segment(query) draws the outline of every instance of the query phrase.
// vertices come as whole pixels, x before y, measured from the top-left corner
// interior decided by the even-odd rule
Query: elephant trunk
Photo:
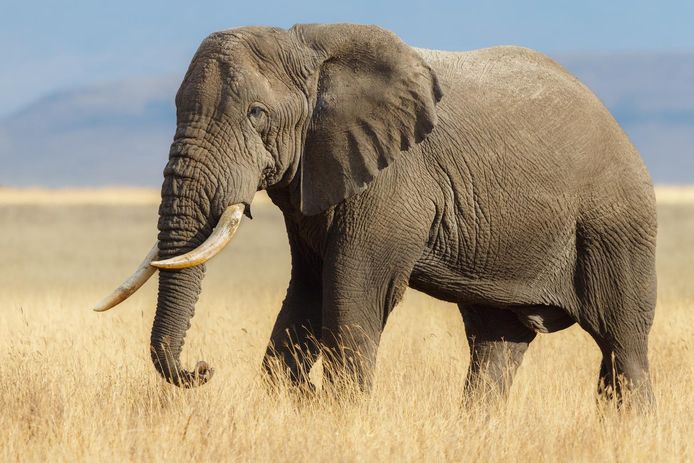
[[[166,380],[175,385],[185,387],[191,387],[206,382],[211,375],[211,371],[204,362],[199,362],[193,372],[183,369],[180,364],[180,354],[184,343],[184,339],[194,313],[195,307],[200,291],[204,270],[203,265],[180,270],[161,270],[159,276],[159,292],[156,313],[151,334],[151,354],[154,365],[157,370]]]
[[[174,270],[160,269],[157,306],[151,334],[151,355],[155,368],[166,380],[175,385],[183,387],[191,387],[205,383],[213,374],[205,362],[199,362],[192,372],[181,367],[180,356],[187,330],[190,326],[200,292],[205,269],[204,264],[192,267]],[[209,233],[210,226],[205,214],[192,199],[187,199],[187,195],[173,194],[185,187],[179,181],[171,177],[166,178],[162,191],[162,203],[160,207],[159,232],[159,259],[175,257],[198,247]]]
[[[151,333],[150,350],[155,369],[169,382],[180,387],[191,387],[203,384],[212,377],[213,371],[203,360],[191,371],[181,367],[180,357],[186,333],[191,323],[205,270],[204,263],[222,250],[233,237],[244,213],[250,217],[250,204],[259,183],[260,174],[251,166],[236,169],[236,175],[227,176],[222,180],[210,176],[208,172],[229,171],[212,164],[213,160],[220,157],[200,148],[200,131],[183,125],[177,132],[177,138],[171,146],[169,161],[165,169],[158,223],[159,232],[158,241],[134,273],[114,291],[95,305],[93,309],[99,312],[107,311],[125,300],[139,288],[159,269],[159,290],[156,311]]]
[[[190,325],[201,289],[205,268],[203,263],[223,248],[232,238],[240,222],[241,218],[257,187],[258,175],[242,175],[243,170],[221,183],[205,173],[215,169],[209,166],[215,157],[186,138],[183,130],[179,135],[180,139],[172,144],[169,161],[164,171],[165,180],[162,189],[162,200],[159,211],[158,259],[150,264],[160,269],[158,298],[151,336],[151,354],[156,370],[170,383],[183,387],[191,387],[203,384],[212,377],[213,372],[204,361],[200,361],[192,372],[181,367],[180,356],[186,333]]]

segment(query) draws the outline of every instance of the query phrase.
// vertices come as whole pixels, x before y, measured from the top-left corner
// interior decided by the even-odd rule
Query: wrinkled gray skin
[[[165,172],[159,221],[160,257],[174,257],[195,248],[208,236],[226,206],[236,203],[250,204],[256,190],[265,189],[284,215],[292,256],[291,280],[271,337],[264,365],[279,361],[294,382],[306,381],[299,372],[313,361],[317,348],[309,339],[314,336],[327,349],[346,344],[346,367],[368,388],[379,339],[389,314],[408,286],[459,305],[472,352],[466,387],[470,393],[491,385],[504,395],[525,352],[537,333],[555,332],[577,323],[593,337],[603,354],[599,390],[613,398],[627,386],[651,400],[646,344],[654,313],[656,282],[654,263],[656,220],[652,183],[637,152],[608,111],[588,89],[553,61],[534,51],[510,46],[458,53],[413,49],[382,28],[352,25],[307,25],[285,30],[254,26],[214,33],[203,41],[176,96],[177,128]],[[158,304],[151,337],[153,359],[159,372],[174,385],[190,385],[194,375],[180,367],[179,356],[199,292],[204,268],[160,272]],[[289,336],[308,352],[297,360],[291,352]]]

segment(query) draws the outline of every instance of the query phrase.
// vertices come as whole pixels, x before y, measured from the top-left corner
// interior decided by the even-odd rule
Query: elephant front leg
[[[343,312],[339,315],[325,321],[322,330],[322,347],[324,371],[324,384],[355,384],[363,391],[367,392],[371,389],[378,346],[384,322],[382,315],[378,315],[374,304],[360,298],[361,304],[356,301],[353,307],[341,306],[349,312],[358,313],[356,317]],[[331,311],[331,316],[336,314]]]
[[[413,266],[421,252],[420,244],[424,239],[416,236],[410,238],[417,241],[413,244],[402,239],[395,243],[379,240],[377,232],[362,236],[342,236],[334,239],[324,261],[323,280],[322,343],[324,350],[324,360],[327,364],[325,378],[328,383],[336,383],[343,379],[356,384],[364,391],[369,391],[372,385],[378,346],[388,315],[404,294]]]
[[[270,379],[274,382],[282,375],[293,384],[299,386],[307,386],[309,382],[308,375],[311,367],[319,353],[319,346],[321,319],[321,299],[320,288],[301,288],[290,284],[290,288],[276,320],[264,358],[263,363],[264,370]]]
[[[274,381],[281,375],[288,379],[293,385],[309,385],[308,373],[319,352],[320,331],[322,324],[322,302],[321,261],[305,244],[298,236],[292,223],[287,223],[288,234],[292,259],[292,267],[290,283],[280,311],[277,317],[263,361],[264,369],[270,379]]]
[[[380,288],[370,288],[362,282],[356,284],[353,278],[345,276],[346,279],[352,279],[352,283],[334,282],[324,298],[323,323],[321,337],[322,342],[325,380],[328,384],[350,383],[355,384],[365,392],[371,389],[378,346],[387,315],[396,302],[394,297],[386,298],[380,297]]]

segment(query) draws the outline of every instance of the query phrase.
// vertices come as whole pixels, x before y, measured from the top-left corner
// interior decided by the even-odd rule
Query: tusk
[[[104,312],[114,307],[125,300],[135,292],[156,272],[156,268],[150,265],[152,261],[158,257],[158,243],[155,244],[133,274],[127,279],[115,290],[108,296],[104,298],[96,304],[93,310],[97,312]]]
[[[245,208],[245,204],[239,203],[228,207],[221,216],[219,222],[210,235],[201,245],[189,252],[183,255],[164,260],[151,262],[152,266],[162,269],[181,269],[196,266],[204,263],[220,252],[232,239],[240,223]]]

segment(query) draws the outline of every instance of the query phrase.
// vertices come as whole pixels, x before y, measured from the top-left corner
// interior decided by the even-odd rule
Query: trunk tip
[[[180,383],[176,383],[177,386],[188,388],[195,388],[206,384],[213,376],[215,371],[206,361],[198,361],[192,372],[184,370],[180,371]]]
[[[204,361],[199,361],[196,365],[193,372],[193,379],[197,382],[196,386],[204,384],[212,378],[215,372],[214,368],[210,367],[208,363]]]

